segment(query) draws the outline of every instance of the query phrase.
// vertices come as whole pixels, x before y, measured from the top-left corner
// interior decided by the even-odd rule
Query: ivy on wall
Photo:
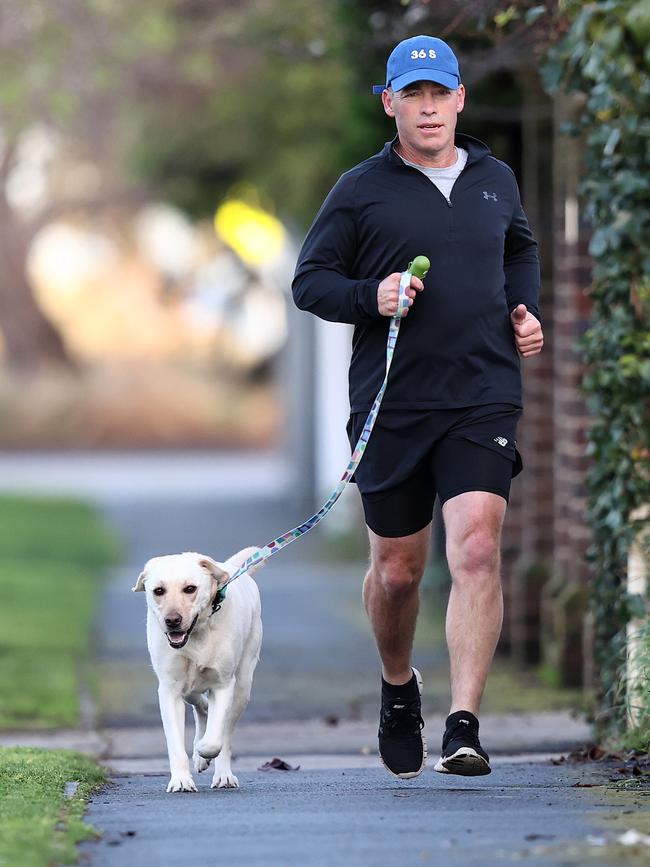
[[[626,593],[627,559],[632,539],[648,529],[650,518],[642,516],[642,507],[650,503],[650,174],[650,4],[645,0],[606,0],[585,3],[578,0],[566,0],[558,5],[569,26],[560,41],[549,51],[543,72],[549,91],[563,90],[584,95],[575,128],[566,131],[584,136],[585,152],[581,192],[586,217],[592,229],[590,252],[593,260],[592,323],[580,346],[587,369],[584,386],[593,419],[589,446],[593,461],[588,480],[590,496],[588,519],[594,536],[590,553],[595,573],[592,596],[596,631],[596,666],[599,673],[600,735],[622,732],[625,722],[624,682],[621,677],[625,670],[625,625],[632,616],[645,616],[647,601]],[[643,704],[641,724],[647,738],[650,727],[650,682],[635,699]]]

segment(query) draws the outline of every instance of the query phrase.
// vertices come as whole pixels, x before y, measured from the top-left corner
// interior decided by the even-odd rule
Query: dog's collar
[[[211,603],[212,610],[210,616],[211,616],[220,610],[222,604],[226,597],[226,587],[221,587],[223,588],[218,589]]]

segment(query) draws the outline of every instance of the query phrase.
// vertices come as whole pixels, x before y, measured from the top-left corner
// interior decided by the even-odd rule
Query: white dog
[[[222,585],[257,548],[246,548],[222,564],[198,553],[186,553],[152,558],[147,562],[132,591],[147,591],[147,641],[153,667],[159,680],[159,704],[168,751],[171,778],[166,792],[197,791],[190,769],[184,742],[185,701],[192,706],[196,727],[193,749],[193,768],[200,773],[216,758],[212,788],[238,787],[238,781],[231,768],[231,738],[234,727],[249,701],[254,670],[259,659],[262,636],[260,595],[256,584],[247,572],[230,584],[220,608],[213,613],[213,603]],[[261,567],[261,563],[250,569],[252,573]]]

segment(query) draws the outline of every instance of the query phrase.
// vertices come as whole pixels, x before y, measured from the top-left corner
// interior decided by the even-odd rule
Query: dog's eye
[[[157,596],[161,596],[165,594],[165,588],[161,587],[158,587],[153,590],[153,594]]]
[[[184,588],[183,592],[188,594],[192,594],[197,591],[197,587],[194,585],[189,585]]]

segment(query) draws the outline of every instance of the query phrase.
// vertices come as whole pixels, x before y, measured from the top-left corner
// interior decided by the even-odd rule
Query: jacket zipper
[[[451,199],[446,197],[434,183],[421,172],[417,169],[411,166],[404,164],[404,168],[411,170],[421,177],[425,184],[428,184],[429,186],[434,188],[435,192],[441,196],[444,200],[449,208],[453,208],[453,202],[452,204]]]
[[[405,168],[411,169],[419,175],[437,191],[443,198],[449,208],[453,208],[453,203],[451,200],[451,196],[461,178],[465,173],[470,164],[468,160],[463,168],[455,182],[449,198],[444,195],[434,183],[416,168],[403,164]]]

